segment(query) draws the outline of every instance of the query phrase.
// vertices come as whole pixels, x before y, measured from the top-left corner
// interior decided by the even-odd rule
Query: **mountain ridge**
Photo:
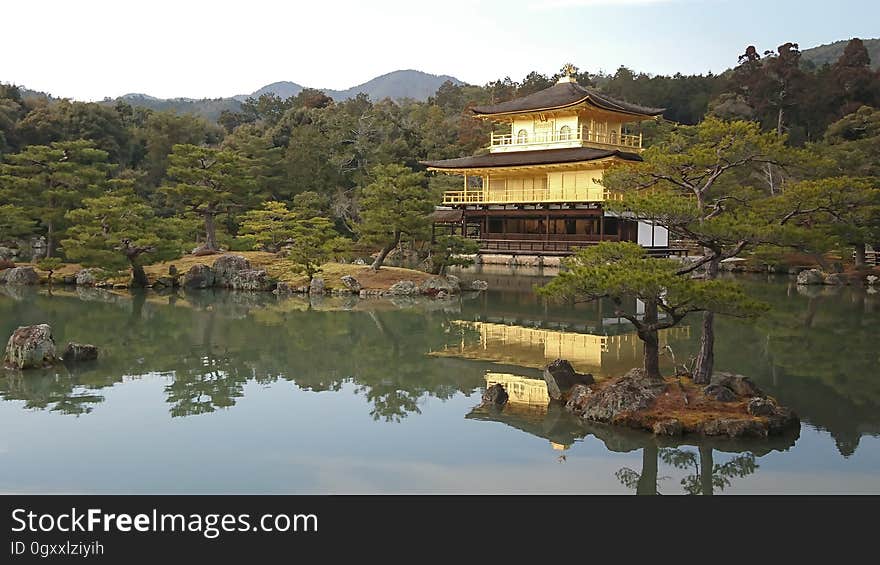
[[[375,101],[387,98],[398,100],[408,98],[423,101],[435,93],[440,86],[448,80],[461,86],[464,82],[450,75],[436,75],[412,69],[404,69],[390,72],[344,90],[316,88],[337,101],[343,101],[363,93]],[[195,99],[185,97],[159,98],[143,93],[128,93],[108,101],[124,100],[127,102],[156,110],[173,110],[178,112],[199,114],[214,121],[223,110],[238,111],[241,103],[248,99],[271,93],[283,99],[295,96],[308,87],[291,81],[278,81],[264,86],[249,94],[241,94],[229,97]]]
[[[222,111],[239,111],[243,102],[248,98],[270,93],[285,99],[298,94],[308,87],[292,81],[278,81],[263,86],[251,93],[217,98],[192,98],[184,97],[160,98],[144,93],[130,92],[114,98],[106,97],[102,103],[113,103],[121,99],[131,104],[157,110],[169,110],[181,113],[190,113],[200,115],[212,121],[217,119]],[[399,69],[373,78],[365,82],[343,90],[324,88],[314,88],[339,101],[344,101],[362,92],[375,101],[387,98],[399,100],[408,97],[422,102],[432,95],[447,80],[459,85],[467,84],[451,75],[436,75],[413,69]],[[802,62],[816,67],[836,61],[843,52],[849,39],[835,41],[801,50]],[[862,39],[871,58],[871,68],[880,70],[880,38]],[[51,94],[24,89],[30,95],[55,99]]]
[[[812,47],[801,51],[801,59],[820,67],[825,64],[833,64],[842,55],[847,44],[852,39],[844,39]],[[880,68],[880,38],[861,38],[867,50],[871,60],[871,68],[876,71]]]

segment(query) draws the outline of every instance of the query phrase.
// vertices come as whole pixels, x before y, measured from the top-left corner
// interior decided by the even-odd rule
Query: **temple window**
[[[559,133],[559,140],[571,140],[571,129],[569,125],[565,125],[560,128]]]
[[[520,144],[528,143],[528,134],[527,130],[523,129],[522,129],[518,131],[517,136],[517,143]]]

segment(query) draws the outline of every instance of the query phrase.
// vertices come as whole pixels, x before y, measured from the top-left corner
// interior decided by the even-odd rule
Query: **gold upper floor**
[[[578,147],[591,147],[599,149],[615,149],[638,153],[642,151],[642,133],[630,131],[623,118],[610,113],[579,111],[540,113],[509,117],[509,130],[490,133],[489,151],[493,153]]]
[[[528,129],[521,123],[512,125],[511,133],[490,133],[490,152],[498,152],[579,147],[612,148],[630,151],[642,152],[642,133],[633,134],[623,131],[620,125],[606,122],[595,122],[588,125],[572,125],[564,124],[557,127],[555,123],[546,128],[534,126]]]
[[[483,106],[476,106],[472,110],[476,117],[509,127],[496,128],[490,139],[490,151],[499,153],[517,151],[576,147],[611,148],[637,152],[643,147],[638,123],[662,115],[663,109],[643,106],[616,99],[595,89],[578,84],[573,75],[566,75],[559,78],[556,84],[542,90],[510,100]]]

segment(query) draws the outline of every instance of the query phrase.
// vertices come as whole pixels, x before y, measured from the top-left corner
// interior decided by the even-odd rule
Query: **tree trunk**
[[[866,258],[865,243],[856,244],[854,250],[854,266],[858,269],[866,267]]]
[[[658,463],[658,447],[653,443],[643,448],[643,455],[642,468],[637,485],[636,492],[639,495],[657,495]]]
[[[783,119],[784,115],[783,107],[781,105],[778,110],[777,125],[777,135],[782,135],[784,131],[784,123]]]
[[[383,264],[385,259],[392,249],[393,250],[399,244],[401,236],[400,232],[396,232],[394,241],[384,247],[371,265],[371,269],[375,271],[379,270]]]
[[[429,272],[435,275],[442,276],[445,270],[445,266],[439,261],[435,261],[435,259],[440,254],[436,253],[433,253],[428,256],[428,261],[431,266]]]
[[[646,300],[645,305],[644,325],[647,329],[639,330],[638,334],[644,345],[644,368],[648,377],[660,379],[661,377],[659,365],[659,344],[658,333],[656,329],[649,329],[656,324],[658,317],[658,306],[656,301],[652,300]]]
[[[766,166],[769,189],[771,196],[776,196],[775,183],[773,173],[772,164],[767,162]]]
[[[45,258],[50,258],[53,256],[54,234],[54,223],[50,220],[47,224],[47,228],[46,249]]]
[[[130,260],[131,270],[131,287],[136,288],[145,288],[149,284],[147,276],[142,265],[137,264],[134,260]]]
[[[206,249],[217,250],[215,220],[215,214],[212,212],[204,212],[206,238],[204,246]]]
[[[714,312],[703,312],[702,331],[700,342],[700,347],[693,376],[693,379],[696,384],[709,384],[714,364]]]
[[[709,384],[714,366],[714,312],[703,312],[702,332],[700,342],[700,347],[693,375],[693,379],[696,384]],[[719,262],[717,258],[707,263],[706,275],[707,279],[716,279],[719,271]]]
[[[700,470],[701,494],[706,495],[713,495],[713,472],[714,468],[713,451],[711,447],[701,446],[699,447],[700,461]]]

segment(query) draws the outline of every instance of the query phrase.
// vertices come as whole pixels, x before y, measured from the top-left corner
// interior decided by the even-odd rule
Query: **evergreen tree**
[[[9,204],[0,205],[0,242],[13,241],[19,238],[24,238],[32,235],[36,232],[38,222],[29,214],[27,209],[21,206]]]
[[[474,264],[474,260],[468,256],[477,253],[480,243],[474,240],[458,236],[445,235],[436,237],[431,247],[431,263],[434,274],[444,275],[448,267],[455,266],[467,267]]]
[[[296,220],[292,227],[292,242],[287,255],[297,268],[311,279],[341,246],[338,234],[333,228],[332,221],[324,217],[310,217]]]
[[[593,246],[581,249],[574,255],[564,260],[565,269],[544,287],[538,289],[538,293],[544,296],[576,302],[590,302],[608,298],[615,306],[615,316],[622,317],[632,323],[644,345],[644,368],[648,376],[660,379],[658,331],[678,325],[691,312],[714,312],[740,316],[756,315],[765,309],[764,305],[747,297],[739,286],[729,281],[701,280],[679,276],[675,263],[648,258],[644,249],[637,244],[626,242],[603,242]],[[635,305],[637,300],[644,304],[644,314],[640,316]]]
[[[783,209],[792,210],[784,215],[782,223],[790,222],[802,226],[808,231],[825,235],[826,237],[798,238],[801,245],[817,241],[827,247],[836,242],[852,250],[855,266],[862,269],[865,265],[865,245],[880,242],[880,178],[831,177],[823,179],[803,181],[789,186],[780,198]],[[823,251],[821,247],[816,249],[814,244],[813,251]]]
[[[7,155],[0,165],[0,200],[18,208],[16,215],[18,219],[8,229],[14,231],[23,229],[23,215],[39,219],[46,237],[47,257],[53,256],[57,240],[63,236],[68,225],[65,213],[80,206],[84,198],[97,193],[112,167],[107,162],[108,153],[95,148],[92,142],[86,140],[53,142],[49,146],[33,145],[16,154]]]
[[[53,257],[48,258],[44,258],[37,262],[37,266],[40,270],[47,271],[47,283],[51,286],[54,273],[62,264],[61,258]]]
[[[283,202],[269,201],[264,203],[262,209],[250,210],[243,215],[239,234],[254,242],[256,248],[272,252],[278,252],[284,244],[292,242],[296,223],[299,219],[296,212],[289,210]]]
[[[683,276],[704,267],[706,278],[717,278],[721,261],[736,256],[752,245],[772,242],[774,238],[782,238],[783,232],[771,227],[775,220],[764,213],[757,201],[780,190],[780,181],[768,167],[789,158],[783,138],[773,133],[762,133],[756,123],[724,121],[709,118],[697,126],[678,127],[662,142],[644,151],[644,163],[613,168],[604,177],[603,182],[608,189],[624,192],[624,200],[610,205],[639,219],[666,227],[673,235],[696,242],[704,249],[702,258],[678,271]],[[701,345],[694,376],[696,383],[708,383],[714,366],[714,313],[708,309],[704,314]],[[767,187],[762,190],[746,188],[757,179]]]
[[[120,270],[127,266],[131,273],[131,286],[144,287],[149,283],[143,268],[143,256],[149,255],[152,262],[180,257],[181,243],[175,234],[176,230],[173,220],[157,218],[149,205],[134,195],[128,183],[117,183],[116,189],[96,197],[84,199],[83,208],[70,211],[67,216],[72,225],[68,238],[62,241],[64,252],[70,260],[77,261],[87,266],[94,266],[109,270]]]
[[[253,181],[247,177],[248,161],[234,151],[184,144],[174,146],[170,158],[169,176],[173,184],[167,184],[160,189],[169,203],[178,213],[200,217],[204,223],[205,240],[202,249],[206,252],[218,252],[215,220],[218,215],[244,207],[253,197]]]
[[[839,59],[832,67],[829,82],[834,85],[834,95],[833,103],[836,116],[842,116],[856,111],[862,106],[880,106],[880,73],[873,71],[870,66],[871,60],[867,49],[862,41],[856,37],[849,41]]]
[[[414,239],[418,238],[427,239],[427,233],[430,226],[430,216],[439,198],[426,187],[424,175],[399,165],[378,165],[371,170],[372,182],[363,189],[360,200],[360,222],[355,228],[363,243],[380,246],[380,251],[372,265],[372,270],[379,270],[390,251],[397,247],[404,236]]]

